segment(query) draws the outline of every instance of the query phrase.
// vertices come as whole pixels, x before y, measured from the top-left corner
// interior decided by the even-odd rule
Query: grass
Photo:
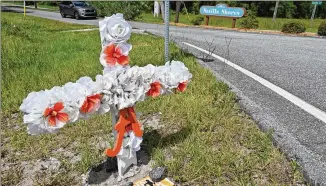
[[[81,175],[91,167],[104,160],[103,148],[97,148],[97,143],[105,141],[111,141],[111,122],[109,114],[95,116],[86,121],[81,121],[65,127],[57,134],[50,134],[35,136],[29,136],[22,121],[22,114],[18,112],[19,106],[29,92],[50,88],[56,85],[62,85],[69,81],[74,81],[83,76],[93,77],[101,73],[102,67],[99,62],[100,44],[100,39],[98,31],[86,32],[75,32],[63,33],[59,31],[87,27],[80,25],[74,25],[33,17],[22,18],[21,14],[9,13],[2,13],[1,21],[2,25],[2,59],[2,109],[4,113],[2,120],[3,146],[1,156],[6,164],[13,163],[9,170],[1,172],[2,184],[7,185],[15,185],[23,179],[22,162],[29,161],[35,161],[42,158],[54,157],[61,161],[62,165],[58,173],[46,175],[34,181],[41,185],[81,185]],[[180,93],[147,100],[137,104],[137,110],[143,113],[142,119],[161,111],[160,123],[165,125],[160,130],[145,129],[144,140],[142,147],[157,164],[167,166],[170,176],[178,183],[184,185],[293,185],[304,182],[298,167],[294,161],[289,162],[279,150],[273,146],[270,133],[265,134],[258,129],[254,121],[239,108],[235,94],[231,92],[226,84],[216,81],[212,73],[200,66],[192,55],[183,52],[171,43],[170,53],[173,58],[184,62],[193,75],[193,80],[185,93]],[[130,41],[133,45],[133,49],[130,55],[132,65],[144,66],[149,63],[156,65],[164,65],[164,56],[163,39],[152,35],[142,35],[132,34]],[[81,161],[74,163],[63,154],[57,152],[61,148],[81,156]]]
[[[259,25],[258,29],[263,30],[276,30],[281,31],[282,25],[287,22],[293,21],[297,21],[303,23],[306,27],[306,32],[310,32],[317,33],[318,28],[323,19],[314,19],[312,26],[310,28],[310,19],[293,19],[277,18],[274,24],[271,18],[258,17]],[[232,26],[232,19],[227,18],[211,17],[210,16],[209,25],[223,27],[231,28]],[[135,20],[137,21],[151,23],[163,23],[163,21],[161,17],[154,17],[153,14],[149,13],[143,13],[140,17]],[[180,23],[188,25],[192,25],[191,20],[195,17],[197,16],[205,18],[204,17],[203,15],[185,14],[180,14],[179,19],[179,23]],[[243,18],[241,18],[236,20],[236,28],[240,28],[240,23]],[[170,22],[174,22],[174,14],[170,14]],[[204,25],[204,22],[201,24]]]

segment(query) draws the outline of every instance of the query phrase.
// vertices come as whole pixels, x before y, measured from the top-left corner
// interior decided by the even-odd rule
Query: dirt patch
[[[91,186],[89,185],[96,186],[124,186],[131,182],[135,181],[142,178],[146,176],[148,176],[149,172],[152,168],[153,163],[154,163],[149,157],[147,153],[141,150],[137,153],[137,165],[136,165],[132,167],[125,173],[123,181],[119,176],[117,170],[111,171],[107,171],[110,167],[108,160],[90,169],[86,174],[82,175],[82,184],[86,186]]]

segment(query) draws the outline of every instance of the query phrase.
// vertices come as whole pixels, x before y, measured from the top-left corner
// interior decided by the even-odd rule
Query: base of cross
[[[137,120],[135,111],[133,107],[131,107],[124,109],[120,110],[116,116],[115,112],[112,112],[112,124],[115,141],[113,149],[108,148],[105,152],[107,156],[112,157],[117,157],[118,173],[123,180],[123,176],[127,169],[133,165],[137,165],[137,160],[136,151],[139,150],[139,144],[135,144],[136,142],[134,141],[136,137],[141,138],[144,132],[141,129],[141,125]],[[133,147],[134,144],[138,147]]]

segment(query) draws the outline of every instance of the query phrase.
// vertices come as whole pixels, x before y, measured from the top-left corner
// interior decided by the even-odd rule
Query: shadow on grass
[[[163,137],[159,134],[157,130],[152,130],[149,132],[145,133],[143,137],[144,141],[142,146],[142,150],[137,152],[137,166],[139,167],[142,165],[148,165],[151,159],[151,155],[155,148],[164,148],[178,143],[184,140],[191,132],[189,128],[183,128],[177,132]],[[117,178],[118,174],[117,159],[116,157],[113,158],[108,158],[103,162],[91,168],[87,180],[87,184],[100,184],[108,180],[111,175],[115,175],[113,176]],[[126,172],[130,171],[128,169]]]
[[[24,13],[24,11],[22,10],[15,10],[10,8],[21,8],[17,6],[1,6],[1,12],[7,12],[20,13]],[[30,13],[33,11],[30,11],[26,10],[26,13]]]
[[[149,154],[149,158],[151,156],[153,151],[157,148],[163,149],[164,148],[175,145],[176,144],[181,142],[188,137],[191,132],[190,128],[182,128],[182,129],[176,132],[163,137],[159,134],[157,130],[153,130],[149,132],[144,134],[143,139],[144,139],[142,148]]]

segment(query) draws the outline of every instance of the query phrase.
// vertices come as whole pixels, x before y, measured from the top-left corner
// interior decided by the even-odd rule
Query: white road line
[[[326,113],[323,111],[306,102],[298,97],[283,89],[275,85],[263,78],[239,66],[226,59],[223,58],[206,50],[186,42],[183,42],[183,44],[187,45],[207,54],[208,54],[221,61],[234,68],[248,76],[255,80],[264,86],[268,88],[286,99],[294,104],[320,120],[325,123],[326,123]]]

